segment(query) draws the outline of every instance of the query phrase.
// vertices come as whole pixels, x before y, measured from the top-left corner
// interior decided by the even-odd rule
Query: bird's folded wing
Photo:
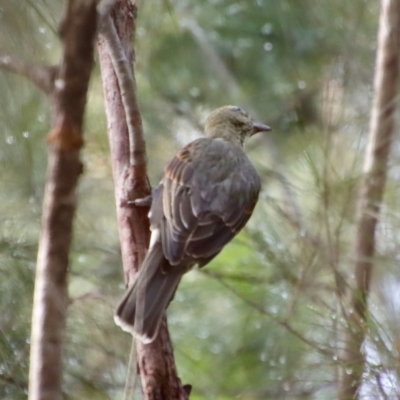
[[[247,161],[237,165],[232,170],[225,167],[222,153],[218,160],[213,159],[213,166],[208,172],[207,165],[203,158],[208,156],[206,152],[202,152],[201,141],[206,139],[201,139],[188,145],[177,154],[166,167],[164,177],[162,181],[163,193],[159,198],[157,205],[153,203],[153,207],[162,208],[164,216],[160,222],[161,235],[164,254],[172,265],[177,265],[188,260],[201,263],[205,260],[209,260],[219,253],[222,249],[245,224],[250,217],[257,201],[260,185],[258,177],[253,168]],[[214,169],[218,174],[213,173]]]

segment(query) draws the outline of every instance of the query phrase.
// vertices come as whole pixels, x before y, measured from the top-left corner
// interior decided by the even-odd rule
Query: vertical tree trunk
[[[141,119],[136,95],[135,78],[132,62],[134,58],[133,49],[131,44],[135,29],[136,6],[128,0],[118,0],[112,14],[112,26],[103,31],[98,43],[109,136],[119,229],[126,286],[131,285],[146,253],[150,235],[147,214],[149,208],[132,206],[132,201],[150,194],[150,187],[147,175],[145,151]],[[137,360],[142,383],[144,398],[148,400],[184,400],[188,398],[187,391],[183,388],[177,375],[172,347],[165,318],[157,339],[146,346],[137,340]],[[129,66],[132,83],[126,86],[126,67],[122,66],[125,71],[116,70],[125,59]],[[108,36],[115,26],[119,40],[112,40]],[[117,60],[115,55],[120,50],[109,47],[120,45],[123,52]],[[134,93],[127,93],[130,89]]]
[[[61,27],[61,36],[63,44],[63,57],[52,95],[54,103],[53,116],[53,128],[48,137],[49,153],[42,222],[36,273],[32,322],[29,391],[29,400],[57,400],[62,398],[61,384],[62,380],[62,347],[68,298],[67,289],[67,274],[73,222],[76,206],[76,189],[79,176],[83,170],[79,155],[83,143],[82,129],[87,90],[93,64],[93,50],[97,24],[96,1],[69,0],[64,21]]]
[[[349,297],[349,309],[353,311],[347,314],[348,327],[346,334],[345,348],[341,357],[342,365],[339,386],[339,400],[346,400],[355,399],[360,390],[365,363],[365,354],[362,350],[362,346],[367,334],[368,326],[368,311],[367,302],[370,286],[376,242],[375,234],[386,181],[388,160],[394,129],[394,118],[398,88],[400,47],[400,0],[382,0],[378,39],[378,44],[374,88],[374,100],[371,113],[370,128],[368,145],[365,157],[364,176],[359,196],[357,215],[354,270],[355,282]]]

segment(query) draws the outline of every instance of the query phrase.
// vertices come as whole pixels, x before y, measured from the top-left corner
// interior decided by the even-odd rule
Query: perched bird
[[[260,189],[260,178],[244,152],[243,141],[257,132],[272,130],[268,126],[256,123],[238,106],[224,106],[211,113],[205,123],[205,137],[193,141],[180,150],[164,169],[164,175],[158,187],[153,191],[151,208],[149,214],[151,229],[151,239],[148,252],[140,268],[137,279],[128,290],[116,309],[115,322],[124,330],[132,333],[144,343],[149,343],[156,337],[163,314],[173,297],[183,275],[196,265],[202,267],[209,263],[243,227],[250,217],[257,202]]]

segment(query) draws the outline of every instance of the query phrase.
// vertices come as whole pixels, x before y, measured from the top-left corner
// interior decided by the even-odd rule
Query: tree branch
[[[58,66],[46,66],[32,63],[25,60],[14,55],[10,55],[0,49],[0,68],[27,78],[30,81],[46,94],[49,95],[53,93],[55,78],[58,72]]]
[[[79,155],[83,143],[82,130],[84,112],[89,81],[93,65],[94,40],[97,27],[96,1],[76,0],[69,0],[64,20],[60,29],[63,46],[63,56],[58,75],[55,81],[54,90],[51,94],[53,99],[53,130],[48,134],[49,155],[36,274],[32,323],[29,388],[29,400],[62,400],[61,386],[62,376],[62,347],[68,302],[67,283],[68,258],[72,235],[72,227],[76,206],[76,190],[79,176],[83,170]]]
[[[133,206],[132,201],[138,198],[143,198],[150,194],[150,187],[147,175],[145,144],[143,136],[141,118],[137,100],[134,69],[131,64],[133,59],[132,39],[135,29],[136,7],[128,0],[118,0],[114,9],[113,18],[105,22],[98,44],[107,118],[117,210],[117,214],[126,286],[130,286],[145,256],[149,241],[149,222],[147,217],[148,207]],[[186,400],[189,392],[181,384],[177,374],[170,338],[164,317],[157,339],[146,346],[137,340],[137,359],[141,377],[144,399],[176,400]]]
[[[130,66],[120,41],[114,24],[110,16],[108,16],[102,25],[101,31],[107,43],[108,51],[110,55],[114,70],[117,76],[120,87],[121,96],[127,121],[130,149],[130,164],[133,166],[145,166],[147,162],[146,157],[146,152],[142,124],[138,103],[136,96],[136,86],[135,77],[132,73]]]
[[[130,203],[136,199],[145,197],[151,193],[151,189],[147,175],[146,157],[141,118],[136,96],[136,87],[132,79],[134,75],[131,65],[133,58],[133,51],[131,44],[134,26],[134,17],[136,10],[128,0],[119,0],[114,10],[115,14],[112,21],[105,20],[106,24],[112,24],[114,28],[103,29],[98,41],[98,46],[108,127],[108,132],[111,154],[112,167],[116,198],[122,256],[125,275],[125,281],[128,287],[132,283],[139,266],[146,253],[150,235],[147,215],[148,207],[135,207]],[[120,69],[126,72],[119,72],[124,76],[120,82],[113,65],[126,64]],[[125,95],[125,103],[122,98],[122,92],[126,93],[133,90],[135,94]],[[139,147],[143,149],[131,155],[131,149]],[[135,109],[128,119],[125,109],[125,104],[128,111]],[[141,158],[140,162],[132,161],[136,153]],[[113,41],[119,49],[111,52],[110,47],[114,46]],[[119,34],[117,38],[109,39],[109,35]],[[114,59],[122,50],[124,56]],[[132,101],[136,104],[126,104]]]
[[[367,302],[371,280],[376,243],[375,235],[386,181],[388,160],[394,131],[394,121],[399,78],[400,44],[400,0],[383,0],[381,8],[375,77],[374,82],[374,99],[372,107],[368,145],[365,156],[364,171],[364,177],[358,199],[354,264],[355,281],[353,290],[349,294],[349,308],[355,311],[347,316],[348,324],[346,343],[346,347],[342,356],[343,367],[341,374],[339,398],[342,400],[355,399],[360,389],[365,362],[365,355],[362,350],[362,346],[367,334],[368,310]]]

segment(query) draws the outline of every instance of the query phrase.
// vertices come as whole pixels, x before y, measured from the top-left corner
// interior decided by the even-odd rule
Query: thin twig
[[[58,72],[58,66],[47,66],[31,63],[17,56],[8,54],[0,49],[0,68],[22,76],[26,78],[34,84],[47,95],[52,94],[54,89],[54,82]]]
[[[32,8],[37,15],[48,28],[56,37],[57,35],[57,29],[55,29],[54,25],[49,22],[49,21],[45,15],[40,9],[38,6],[37,1],[33,0],[27,0],[27,3],[29,3],[29,7]]]
[[[135,340],[132,340],[128,365],[127,378],[125,384],[124,392],[123,396],[123,400],[132,400],[137,376],[137,371],[136,356],[137,358],[136,349],[136,344]]]
[[[300,333],[293,328],[286,319],[279,318],[275,315],[267,310],[263,307],[247,298],[234,288],[223,280],[215,276],[210,275],[215,279],[222,285],[244,302],[260,313],[267,316],[273,320],[304,343],[311,347],[315,349],[322,354],[332,357],[332,352],[321,347],[316,343],[306,338]]]
[[[0,380],[6,383],[14,385],[23,390],[25,390],[29,387],[28,386],[26,382],[20,382],[13,377],[13,376],[5,374],[1,372],[0,373]]]

